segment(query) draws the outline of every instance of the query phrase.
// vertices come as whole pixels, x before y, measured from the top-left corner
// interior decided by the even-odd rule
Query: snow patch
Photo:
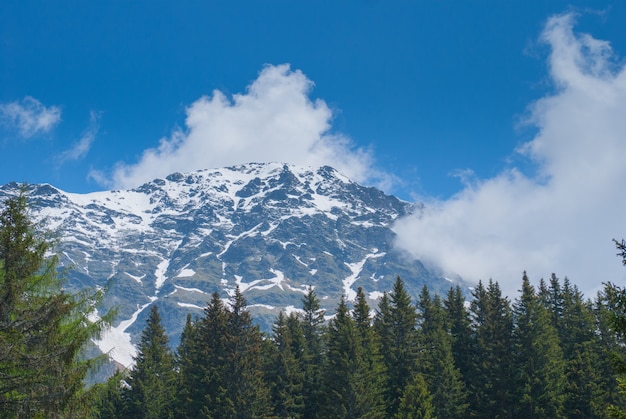
[[[290,305],[286,307],[283,310],[287,316],[291,315],[293,313],[304,313],[304,310],[294,307],[296,306]]]
[[[118,326],[105,330],[99,340],[94,340],[94,342],[103,353],[108,353],[113,360],[128,368],[134,364],[137,351],[135,347],[131,342],[131,335],[125,331],[136,321],[138,316],[143,310],[156,301],[157,297],[151,297],[150,302],[143,305],[136,310],[129,319],[120,322]],[[97,312],[92,318],[97,319]]]
[[[177,302],[177,304],[179,307],[186,308],[190,308],[202,310],[205,308],[197,305],[188,303]]]
[[[254,307],[259,308],[264,308],[270,310],[274,310],[275,308],[275,307],[270,305],[264,304],[254,304],[247,307],[252,308]]]
[[[343,280],[344,291],[347,301],[355,301],[356,297],[356,291],[351,288],[358,278],[364,266],[368,259],[373,258],[377,258],[381,257],[385,255],[385,253],[373,253],[365,256],[364,260],[354,263],[344,263],[349,267],[352,272],[352,274],[347,277]]]
[[[194,276],[196,273],[194,270],[187,268],[184,269],[183,268],[177,276],[176,276],[177,278],[190,277]]]
[[[207,293],[197,288],[188,288],[176,285],[175,284],[175,289],[178,290],[189,292],[201,293],[202,294],[207,294]]]
[[[382,292],[377,291],[373,291],[369,293],[368,298],[371,300],[377,300],[383,297],[384,293]]]
[[[125,272],[125,274],[135,281],[140,284],[142,284],[142,279],[146,277],[146,274],[140,276],[136,276],[131,274],[127,272]]]
[[[166,280],[167,279],[165,275],[169,266],[170,261],[168,259],[164,259],[163,261],[158,264],[155,273],[156,280],[155,285],[156,290],[158,291],[162,286]]]

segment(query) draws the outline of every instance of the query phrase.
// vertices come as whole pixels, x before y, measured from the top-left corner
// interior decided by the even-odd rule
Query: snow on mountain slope
[[[35,217],[44,219],[59,236],[58,251],[62,265],[69,267],[68,286],[71,290],[100,286],[109,288],[100,310],[117,306],[119,319],[97,345],[126,367],[132,362],[133,346],[145,324],[146,308],[157,303],[173,346],[177,344],[187,313],[199,315],[215,291],[226,299],[239,286],[255,319],[267,331],[280,310],[294,310],[301,306],[301,300],[308,287],[314,287],[329,315],[333,314],[341,294],[353,301],[359,286],[374,299],[389,289],[398,274],[404,278],[410,291],[416,296],[425,283],[435,291],[446,291],[450,284],[442,276],[394,249],[391,222],[411,211],[411,205],[376,189],[356,184],[329,167],[307,168],[275,163],[253,163],[239,166],[169,175],[166,179],[156,179],[133,190],[76,194],[64,192],[49,185],[31,185],[29,196]],[[0,188],[0,199],[18,193],[19,185],[9,184]]]

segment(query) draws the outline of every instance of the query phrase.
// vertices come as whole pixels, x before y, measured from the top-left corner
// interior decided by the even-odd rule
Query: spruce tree
[[[350,409],[358,407],[356,401],[355,384],[353,375],[357,367],[358,347],[357,336],[354,324],[349,315],[345,299],[342,295],[335,317],[330,320],[327,332],[328,339],[327,360],[324,370],[324,378],[325,400],[323,411],[325,417],[335,417],[352,418],[357,417]]]
[[[303,410],[302,385],[305,376],[300,368],[299,360],[294,352],[295,346],[294,342],[299,336],[293,336],[290,328],[294,323],[288,324],[288,317],[281,311],[272,329],[272,344],[266,348],[266,355],[269,359],[266,375],[270,390],[271,400],[274,415],[281,418],[297,418],[302,416]]]
[[[125,372],[118,371],[105,382],[95,384],[92,389],[93,393],[93,401],[89,404],[91,411],[89,417],[95,419],[117,419],[126,415],[122,392],[125,385]]]
[[[399,401],[398,409],[394,417],[396,419],[433,419],[437,417],[435,414],[431,396],[423,376],[418,373],[413,377],[412,381],[407,384]]]
[[[179,381],[177,408],[177,416],[188,418],[195,418],[213,415],[217,412],[222,412],[226,416],[235,414],[234,407],[226,385],[228,370],[227,348],[229,313],[222,301],[219,294],[215,291],[212,295],[209,305],[204,309],[204,314],[196,323],[191,323],[189,317],[181,338],[181,344],[178,349]]]
[[[385,296],[381,299],[374,323],[375,329],[379,335],[381,344],[384,349],[383,354],[383,360],[388,376],[386,392],[387,404],[387,412],[389,416],[394,416],[397,411],[404,389],[412,379],[416,370],[417,352],[417,315],[409,295],[404,287],[403,280],[398,276],[389,297]]]
[[[190,314],[188,313],[185,325],[181,334],[181,339],[175,355],[175,361],[178,374],[175,402],[175,410],[178,416],[182,418],[197,418],[202,408],[204,397],[204,392],[202,383],[203,379],[203,369],[201,347],[202,347],[199,336],[199,328],[197,322],[193,322]]]
[[[97,338],[104,325],[110,321],[110,315],[94,323],[88,320],[102,295],[97,292],[91,295],[88,291],[73,295],[63,291],[63,280],[57,272],[57,257],[48,257],[53,244],[41,227],[32,222],[29,212],[25,188],[18,197],[7,199],[0,214],[0,410],[6,417],[47,417],[81,411],[86,403],[82,400],[83,382],[88,372],[100,361],[88,357],[83,351],[93,338]]]
[[[383,361],[379,339],[373,328],[372,321],[370,314],[370,308],[368,304],[364,293],[362,287],[358,287],[355,305],[352,314],[356,329],[360,350],[360,361],[359,376],[357,380],[362,388],[359,392],[363,395],[360,398],[360,403],[364,406],[363,411],[370,412],[368,417],[377,417],[384,416],[385,410],[385,400],[387,377],[387,373]]]
[[[515,326],[514,330],[516,386],[516,416],[528,418],[554,418],[563,417],[564,386],[565,382],[563,354],[559,345],[557,332],[551,323],[549,314],[541,303],[527,276],[524,272],[521,295],[514,305]]]
[[[584,301],[582,293],[565,278],[562,286],[557,276],[553,273],[547,286],[542,279],[539,288],[538,296],[549,312],[554,326],[557,330],[565,364],[564,416],[570,418],[597,417],[603,415],[606,404],[603,397],[607,393],[603,386],[601,351],[601,342],[596,331],[596,324],[592,306],[589,301]]]
[[[418,360],[418,370],[423,375],[433,399],[433,405],[436,416],[448,418],[465,418],[468,406],[466,400],[466,389],[461,375],[454,363],[454,358],[452,352],[452,340],[445,327],[445,315],[442,304],[438,296],[431,300],[428,288],[424,286],[419,296],[418,307],[421,321],[420,336],[420,354]]]
[[[473,293],[473,299],[470,306],[470,311],[473,317],[473,322],[472,326],[476,349],[472,352],[472,372],[470,376],[470,408],[474,416],[481,417],[511,417],[516,402],[513,392],[514,388],[513,353],[513,343],[512,339],[513,321],[510,305],[507,298],[502,296],[498,283],[490,280],[487,289],[480,281]]]
[[[225,350],[227,363],[226,368],[227,373],[223,378],[230,403],[234,407],[235,417],[240,418],[260,417],[267,416],[270,410],[268,387],[264,381],[264,375],[262,367],[262,337],[258,326],[254,325],[243,295],[237,287],[231,301]],[[213,410],[217,413],[224,414],[222,410]]]
[[[324,357],[324,346],[322,338],[324,333],[324,311],[321,307],[320,302],[313,288],[309,288],[307,293],[302,300],[303,306],[303,312],[301,318],[301,323],[305,346],[301,359],[302,367],[305,377],[303,384],[304,412],[303,418],[311,418],[322,417],[321,412],[323,405],[323,376],[322,376]]]
[[[609,410],[611,417],[626,418],[626,404],[624,400],[626,393],[626,356],[622,348],[626,345],[626,289],[607,282],[602,293],[599,293],[597,300],[597,318],[599,319],[600,333],[603,337],[604,351],[611,356],[615,369],[618,394],[605,395],[605,398],[609,400],[610,405]],[[617,255],[621,258],[622,264],[626,266],[626,241],[613,239],[618,251]]]
[[[330,321],[327,333],[328,346],[327,351],[324,377],[325,399],[324,417],[358,418],[365,417],[381,417],[385,414],[382,396],[372,373],[370,360],[364,348],[354,320],[350,315],[344,297],[341,298],[335,317]]]
[[[620,288],[610,283],[606,283],[603,290],[598,292],[593,304],[593,308],[596,325],[596,333],[600,343],[596,348],[598,355],[598,364],[595,369],[598,370],[601,379],[600,396],[603,406],[610,406],[611,417],[626,417],[626,389],[624,377],[626,373],[624,349],[626,342],[623,330],[619,331],[621,319],[626,318],[626,293]]]
[[[449,288],[447,296],[443,303],[444,305],[446,317],[446,326],[451,338],[451,345],[454,364],[460,371],[464,384],[465,388],[469,389],[469,377],[471,368],[472,353],[475,349],[473,345],[470,316],[465,304],[465,298],[459,285]]]
[[[161,319],[157,305],[152,305],[145,329],[142,333],[134,366],[130,372],[127,382],[129,387],[124,391],[127,417],[140,418],[163,418],[174,417],[175,374],[173,353],[169,347],[169,340],[161,323]]]

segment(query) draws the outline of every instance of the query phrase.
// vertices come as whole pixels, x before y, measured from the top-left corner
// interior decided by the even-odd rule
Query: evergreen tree
[[[212,296],[210,303],[204,310],[204,315],[195,324],[191,324],[189,319],[182,336],[178,352],[179,377],[178,406],[177,416],[188,418],[209,417],[216,412],[223,412],[224,417],[235,417],[235,408],[229,395],[226,381],[228,374],[228,350],[227,343],[229,328],[229,312],[225,307],[217,291]]]
[[[620,319],[626,316],[625,294],[623,290],[608,282],[603,290],[598,292],[593,307],[596,324],[596,334],[600,343],[596,348],[598,355],[598,364],[595,369],[601,378],[600,397],[602,401],[601,406],[610,406],[611,417],[626,417],[626,399],[625,394],[626,387],[622,386],[623,376],[626,372],[624,368],[624,349],[626,342],[624,332],[618,332]]]
[[[436,418],[432,402],[432,397],[429,392],[425,381],[422,375],[418,373],[414,376],[412,381],[406,386],[402,396],[399,401],[399,406],[394,418],[399,419],[432,419]]]
[[[313,418],[320,417],[323,404],[323,389],[322,385],[323,379],[322,373],[323,369],[324,353],[324,347],[322,338],[324,331],[324,310],[321,309],[320,302],[313,288],[309,288],[307,293],[302,300],[303,306],[303,312],[301,322],[305,346],[302,358],[302,367],[305,377],[303,384],[304,412],[304,418]]]
[[[175,401],[175,410],[178,416],[182,418],[197,418],[202,408],[204,397],[203,382],[203,370],[201,349],[201,345],[197,323],[194,323],[190,314],[188,314],[185,325],[182,332],[180,342],[175,357],[175,361],[178,372],[177,377],[178,377]]]
[[[360,349],[361,365],[360,370],[360,375],[357,380],[363,388],[359,392],[361,395],[360,402],[364,407],[363,411],[370,412],[368,417],[380,417],[384,416],[385,410],[385,399],[387,376],[381,353],[380,342],[377,335],[374,331],[370,314],[370,308],[367,302],[362,287],[358,287],[355,305],[352,315],[355,325]]]
[[[470,308],[473,319],[472,325],[476,348],[472,353],[472,372],[470,376],[470,408],[474,416],[487,418],[506,417],[511,417],[513,407],[516,401],[513,394],[514,385],[512,329],[513,323],[511,308],[506,297],[502,297],[501,291],[497,282],[490,280],[486,289],[480,281],[474,292]]]
[[[263,379],[262,344],[261,335],[258,327],[252,325],[252,319],[246,307],[245,300],[237,287],[231,303],[232,309],[228,310],[224,305],[218,293],[214,293],[208,306],[204,311],[204,316],[193,325],[188,318],[178,352],[178,362],[180,373],[177,408],[176,416],[181,417],[222,417],[237,418],[260,417],[269,415],[269,391]]]
[[[549,314],[541,303],[527,276],[524,272],[521,295],[514,305],[515,326],[514,333],[516,364],[515,363],[517,396],[516,411],[517,416],[528,418],[554,418],[563,417],[564,386],[565,382],[563,355],[559,345],[557,332],[551,323]]]
[[[161,319],[157,305],[152,305],[146,326],[142,332],[134,367],[131,371],[127,382],[129,387],[124,391],[126,407],[126,417],[143,418],[163,418],[174,417],[173,405],[175,392],[175,383],[176,377],[174,367],[174,357],[168,345],[169,340],[161,323]]]
[[[603,341],[605,344],[604,348],[606,352],[611,354],[615,369],[618,375],[616,380],[619,396],[610,397],[610,406],[608,410],[612,417],[622,418],[626,418],[626,407],[624,403],[624,395],[626,395],[626,356],[623,349],[626,343],[626,289],[615,285],[611,283],[605,284],[604,292],[598,296],[598,312],[600,321],[601,331],[604,335]],[[626,241],[621,240],[621,242],[614,239],[614,242],[618,251],[617,255],[621,257],[623,265],[626,265]]]
[[[570,418],[576,418],[599,417],[603,415],[606,404],[604,398],[608,391],[603,385],[601,353],[601,342],[596,331],[596,324],[591,302],[583,300],[582,293],[565,278],[562,286],[557,276],[553,273],[548,285],[541,281],[538,295],[543,304],[549,311],[552,324],[556,328],[559,338],[559,343],[563,351],[563,358],[565,363],[564,416]]]
[[[433,405],[436,416],[448,418],[465,418],[468,406],[466,400],[466,392],[462,377],[454,362],[451,337],[447,332],[445,326],[445,315],[442,304],[438,296],[431,299],[428,289],[425,285],[420,294],[418,304],[421,321],[420,346],[420,355],[418,361],[418,370],[423,375],[433,399]]]
[[[459,369],[466,389],[469,389],[469,377],[472,366],[471,367],[472,354],[474,350],[471,327],[471,322],[469,314],[465,304],[465,299],[459,285],[449,288],[447,296],[443,303],[445,308],[447,329],[451,337],[451,342],[452,354],[454,361],[454,365]]]
[[[267,347],[269,366],[266,375],[270,386],[271,402],[274,414],[281,418],[297,418],[302,416],[303,409],[302,386],[304,376],[294,352],[295,346],[294,342],[299,336],[293,336],[291,327],[294,323],[288,324],[288,318],[281,311],[273,327],[272,344]]]
[[[262,353],[262,337],[258,326],[252,324],[252,318],[247,308],[245,299],[237,286],[231,305],[226,343],[227,374],[224,378],[230,403],[234,406],[235,418],[266,417],[270,409],[268,388],[264,380],[261,357]],[[213,410],[219,414],[223,414],[222,410]]]
[[[118,371],[105,382],[95,384],[93,388],[93,396],[94,400],[89,404],[91,411],[89,417],[95,419],[115,419],[126,416],[122,394],[122,389],[125,382],[125,376],[123,371]]]
[[[416,329],[417,315],[410,298],[404,287],[403,280],[398,276],[394,284],[393,289],[389,296],[384,295],[380,302],[376,316],[374,326],[380,338],[381,345],[384,349],[383,354],[383,360],[388,376],[387,389],[387,410],[388,416],[394,416],[398,409],[401,397],[405,388],[412,378],[416,370],[417,350],[417,333]]]
[[[344,298],[342,296],[336,315],[330,322],[327,333],[328,337],[327,359],[324,377],[326,400],[324,412],[325,417],[359,418],[364,417],[384,417],[384,408],[382,395],[373,378],[370,361],[364,348],[354,320],[350,315]]]
[[[71,295],[63,290],[63,280],[57,275],[57,257],[46,257],[53,244],[41,229],[32,222],[29,213],[25,189],[18,197],[7,199],[0,214],[0,412],[6,417],[47,417],[80,411],[84,408],[83,391],[83,381],[90,370],[98,363],[98,359],[87,357],[83,350],[93,339],[98,337],[103,326],[110,321],[110,315],[94,323],[88,320],[100,298],[100,292],[91,295],[87,292]]]
[[[336,417],[351,418],[358,417],[352,409],[357,407],[357,395],[355,391],[354,373],[357,367],[358,347],[357,336],[354,324],[349,315],[345,299],[342,295],[335,317],[330,321],[327,333],[328,337],[327,360],[325,365],[324,384],[325,394],[324,413],[325,417]]]

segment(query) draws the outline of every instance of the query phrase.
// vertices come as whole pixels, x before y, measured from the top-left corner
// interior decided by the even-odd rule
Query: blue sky
[[[566,172],[567,161],[581,168],[597,147],[571,147],[569,141],[588,145],[594,135],[614,139],[601,144],[609,156],[620,156],[624,139],[619,136],[625,100],[621,89],[626,43],[626,5],[619,1],[414,0],[410,1],[118,1],[102,2],[6,0],[0,10],[0,185],[12,181],[47,182],[71,193],[133,186],[171,172],[267,160],[316,165],[329,163],[360,182],[377,186],[402,198],[427,202],[430,210],[402,226],[399,244],[416,256],[472,279],[519,279],[524,268],[534,277],[547,276],[553,270],[593,287],[603,281],[623,279],[609,239],[626,235],[619,211],[626,209],[617,180],[622,173],[598,157],[590,162],[589,174],[610,172],[609,178],[584,177],[607,186],[592,206],[574,190],[575,176]],[[576,96],[579,71],[583,86],[595,81],[605,86],[589,89],[606,93],[598,103]],[[585,124],[568,132],[557,129],[572,120]],[[577,208],[552,219],[551,207]],[[601,262],[612,267],[597,276]],[[588,240],[588,247],[570,243]]]

